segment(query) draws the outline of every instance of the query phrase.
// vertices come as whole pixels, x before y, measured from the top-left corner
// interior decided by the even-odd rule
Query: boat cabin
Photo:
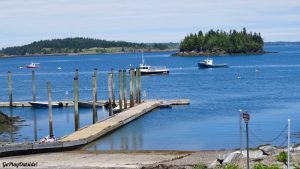
[[[213,65],[213,60],[209,58],[208,58],[204,60],[204,64],[209,65]]]
[[[144,64],[140,64],[139,68],[142,69],[146,69],[146,70],[150,69],[150,66]]]

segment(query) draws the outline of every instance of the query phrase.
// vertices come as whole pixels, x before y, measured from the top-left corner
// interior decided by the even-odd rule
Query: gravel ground
[[[201,162],[207,165],[210,164],[218,158],[222,158],[224,154],[230,153],[233,151],[204,151],[194,152],[172,151],[153,151],[131,152],[94,152],[94,153],[82,151],[70,151],[72,152],[50,153],[38,154],[8,157],[0,158],[0,165],[4,168],[3,164],[11,162],[17,163],[22,162],[33,162],[37,163],[37,167],[18,167],[21,168],[35,168],[58,169],[62,169],[81,168],[85,169],[106,168],[131,168],[154,169],[182,169],[184,168],[191,169],[193,165],[197,164]],[[271,164],[278,164],[285,168],[284,164],[277,162],[275,156],[267,156],[260,160],[251,159],[250,161],[251,169],[254,165],[254,164],[259,162],[270,165]],[[244,157],[238,159],[235,163],[239,165],[242,169],[246,168],[246,158]],[[293,163],[300,161],[300,153],[293,153],[292,156]],[[17,168],[15,167],[4,167],[7,168]]]
[[[157,164],[161,162],[169,161],[175,159],[181,158],[189,154],[185,152],[158,152],[124,153],[92,153],[76,151],[72,151],[70,152],[52,153],[38,154],[18,156],[14,156],[10,157],[0,158],[0,164],[3,167],[4,162],[8,163],[11,162],[17,163],[22,162],[37,162],[37,167],[32,168],[47,168],[56,169],[63,168],[61,169],[78,168],[140,168],[145,165],[153,164]]]

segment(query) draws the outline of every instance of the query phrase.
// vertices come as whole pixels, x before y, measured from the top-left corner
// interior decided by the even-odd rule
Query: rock
[[[294,152],[300,152],[300,145],[295,147],[293,149]]]
[[[5,114],[0,110],[0,124],[5,125],[9,125],[13,124],[16,120],[16,118],[14,117],[10,117]]]
[[[264,153],[260,150],[251,150],[253,151],[249,151],[249,157],[252,159],[258,159],[266,157],[268,155],[264,155]],[[243,157],[246,157],[247,155],[247,151],[245,150],[242,151]]]
[[[226,157],[223,162],[223,164],[227,164],[236,162],[238,159],[242,157],[242,154],[238,151],[236,151],[231,153],[227,156]]]
[[[275,147],[270,145],[265,145],[267,146],[260,146],[259,149],[260,150],[263,152],[263,155],[269,155],[267,156],[275,154],[276,148]]]

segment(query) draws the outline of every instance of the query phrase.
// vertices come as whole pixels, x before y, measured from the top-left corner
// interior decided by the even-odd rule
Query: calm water
[[[145,53],[145,62],[153,66],[160,65],[166,65],[171,71],[170,75],[164,76],[142,76],[142,87],[147,93],[146,98],[159,98],[169,99],[188,98],[192,103],[188,106],[180,106],[169,109],[158,109],[146,115],[89,145],[83,149],[91,150],[194,150],[239,148],[239,109],[246,110],[251,113],[250,128],[250,143],[252,147],[269,142],[283,131],[283,135],[271,143],[278,145],[286,144],[286,127],[288,117],[292,119],[292,134],[299,133],[300,122],[300,46],[266,46],[267,51],[278,51],[279,53],[261,55],[227,56],[214,58],[216,63],[226,63],[230,64],[230,69],[209,69],[203,70],[197,68],[197,63],[206,57],[171,57],[169,52],[157,53]],[[61,56],[45,57],[35,57],[4,59],[0,59],[0,101],[8,101],[7,78],[6,72],[10,70],[13,74],[13,96],[16,101],[31,100],[31,71],[26,69],[20,69],[19,66],[24,66],[32,61],[42,63],[36,74],[38,100],[42,101],[47,100],[46,82],[51,80],[53,88],[53,100],[69,100],[73,98],[73,77],[75,68],[79,69],[80,100],[91,100],[91,79],[93,68],[99,68],[98,83],[98,99],[107,99],[107,74],[110,68],[121,69],[128,68],[130,64],[135,66],[139,64],[141,60],[140,54],[111,54],[109,55]],[[48,134],[48,109],[17,108],[15,109],[1,108],[7,115],[19,116],[26,120],[21,128],[12,133],[2,134],[2,139],[18,141],[35,140],[35,134],[38,139]],[[59,137],[71,133],[74,129],[74,116],[72,107],[71,108],[54,109],[54,134]],[[88,109],[80,109],[80,116],[81,127],[92,123],[92,111]],[[98,109],[100,119],[107,118],[107,110]],[[293,134],[292,141],[299,144],[299,139]],[[63,67],[59,71],[57,67]]]

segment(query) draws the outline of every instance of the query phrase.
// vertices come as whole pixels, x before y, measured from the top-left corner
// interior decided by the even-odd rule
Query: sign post
[[[288,119],[288,156],[287,165],[287,169],[290,169],[290,121],[292,120]]]
[[[239,128],[240,142],[240,154],[242,154],[242,110],[238,110],[240,111],[239,114]]]
[[[249,138],[248,125],[250,118],[250,116],[248,112],[244,112],[246,113],[243,113],[243,118],[245,122],[246,126],[246,133],[247,147],[247,169],[250,169],[249,160]]]

